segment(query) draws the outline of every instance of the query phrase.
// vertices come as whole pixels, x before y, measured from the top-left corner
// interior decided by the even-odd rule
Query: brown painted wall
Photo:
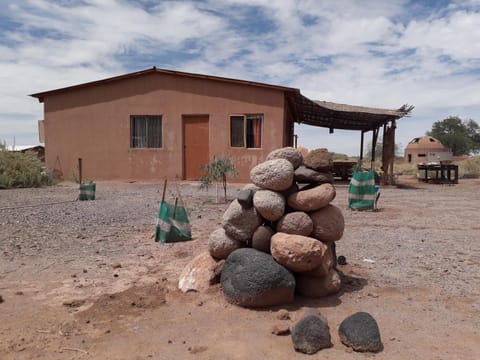
[[[142,180],[183,179],[182,115],[209,114],[209,154],[211,159],[215,156],[232,156],[240,174],[238,181],[248,181],[250,168],[263,160],[272,149],[281,147],[289,141],[284,139],[284,93],[278,90],[240,84],[154,73],[109,83],[62,92],[45,97],[45,124],[46,164],[48,168],[61,170],[65,179],[71,179],[72,174],[77,168],[77,158],[83,158],[83,178],[97,180]],[[230,148],[230,114],[264,113],[264,119],[261,149]],[[163,149],[130,149],[130,115],[162,115],[163,127]]]

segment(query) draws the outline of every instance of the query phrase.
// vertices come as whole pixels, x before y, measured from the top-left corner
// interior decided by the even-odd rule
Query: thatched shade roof
[[[392,121],[408,115],[414,106],[404,105],[396,110],[382,109],[348,105],[322,101],[313,101],[298,93],[295,99],[297,122],[315,126],[324,127],[332,129],[357,130],[368,131],[376,129]]]

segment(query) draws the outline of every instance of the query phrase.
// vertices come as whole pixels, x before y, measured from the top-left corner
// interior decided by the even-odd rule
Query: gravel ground
[[[0,190],[0,294],[4,301],[0,306],[0,320],[5,326],[0,332],[0,359],[147,358],[128,353],[151,348],[151,355],[159,345],[129,335],[123,318],[116,328],[110,323],[108,332],[118,331],[117,340],[130,345],[132,350],[112,350],[112,341],[96,330],[79,330],[78,336],[58,336],[57,330],[41,330],[45,327],[62,331],[64,324],[78,324],[78,316],[106,295],[165,281],[166,305],[144,310],[134,322],[150,329],[159,327],[151,315],[163,311],[162,316],[172,318],[173,324],[192,306],[198,306],[198,298],[185,297],[176,290],[178,275],[189,260],[207,248],[208,235],[219,226],[221,217],[227,205],[216,202],[216,190],[200,191],[197,183],[184,182],[169,186],[168,197],[172,197],[177,186],[189,211],[194,241],[160,246],[152,240],[162,188],[162,184],[99,182],[95,201],[75,201],[78,192],[76,184],[66,183],[48,188]],[[343,210],[346,226],[344,236],[337,244],[337,254],[346,256],[348,265],[339,268],[344,274],[344,289],[339,296],[320,302],[304,300],[301,306],[288,309],[295,314],[305,305],[325,309],[333,321],[359,307],[370,310],[384,323],[388,343],[378,359],[404,358],[457,359],[480,358],[480,335],[478,331],[478,313],[480,309],[480,243],[479,238],[480,180],[466,180],[455,186],[418,184],[405,180],[406,187],[382,187],[378,212],[356,212],[347,209],[347,184],[337,184],[337,196],[333,202]],[[258,355],[261,348],[270,343],[270,352],[264,353],[263,358],[290,359],[300,355],[291,352],[289,342],[256,337],[230,341],[226,332],[224,343],[241,355],[223,354],[222,342],[206,339],[195,355],[201,359],[240,359],[252,356],[246,344]],[[209,327],[213,317],[220,324],[231,316],[237,317],[241,326],[252,326],[251,321],[269,324],[268,312],[252,313],[222,302],[220,290],[215,288],[201,300],[210,304],[203,307],[196,326]],[[337,344],[325,353],[326,358],[357,358]],[[163,350],[162,355],[150,357],[162,359],[185,358],[168,350],[183,351],[180,344]],[[180,330],[186,341],[194,342],[196,331],[187,336],[183,327],[174,325],[167,333],[172,337]],[[73,299],[83,299],[78,308],[66,311],[64,305]],[[462,336],[462,348],[458,348],[458,340],[450,338],[449,326]],[[230,185],[228,196],[232,199],[241,185]],[[42,309],[43,316],[31,311],[32,303]],[[224,329],[209,329],[222,338]],[[398,328],[413,334],[399,335]],[[192,356],[191,346],[184,357]],[[88,344],[90,356],[83,349]],[[422,324],[414,322],[417,315]]]

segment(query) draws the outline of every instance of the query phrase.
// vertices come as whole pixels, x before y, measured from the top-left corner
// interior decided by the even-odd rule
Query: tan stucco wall
[[[62,92],[45,97],[45,124],[46,164],[48,168],[61,170],[65,179],[70,179],[72,174],[77,168],[77,158],[83,158],[83,178],[95,180],[140,180],[183,179],[183,136],[182,115],[209,114],[209,150],[210,160],[215,156],[232,156],[241,175],[236,181],[248,181],[250,168],[262,161],[271,150],[282,146],[285,142],[283,130],[284,126],[284,93],[278,90],[232,83],[154,73],[109,83]],[[230,148],[230,114],[264,113],[262,149]],[[130,115],[158,115],[162,115],[163,127],[163,149],[130,149]]]
[[[404,157],[405,161],[415,164],[421,163],[425,163],[429,161],[429,157],[434,157],[441,154],[442,155],[448,153],[448,149],[447,149],[436,139],[429,136],[421,136],[423,137],[416,138],[409,143],[405,149],[404,153]]]

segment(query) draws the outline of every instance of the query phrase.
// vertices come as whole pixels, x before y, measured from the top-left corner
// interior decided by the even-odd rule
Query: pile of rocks
[[[331,172],[333,162],[326,149],[311,150],[305,157],[296,149],[288,147],[276,150],[269,154],[266,161],[254,167],[250,174],[251,182],[242,189],[223,215],[222,227],[214,231],[209,238],[209,254],[218,261],[225,259],[220,279],[223,291],[228,300],[241,306],[252,307],[260,307],[284,304],[293,301],[295,292],[308,297],[320,297],[336,293],[341,287],[340,277],[334,268],[334,259],[330,245],[342,237],[344,229],[344,219],[340,209],[330,203],[336,195]]]

